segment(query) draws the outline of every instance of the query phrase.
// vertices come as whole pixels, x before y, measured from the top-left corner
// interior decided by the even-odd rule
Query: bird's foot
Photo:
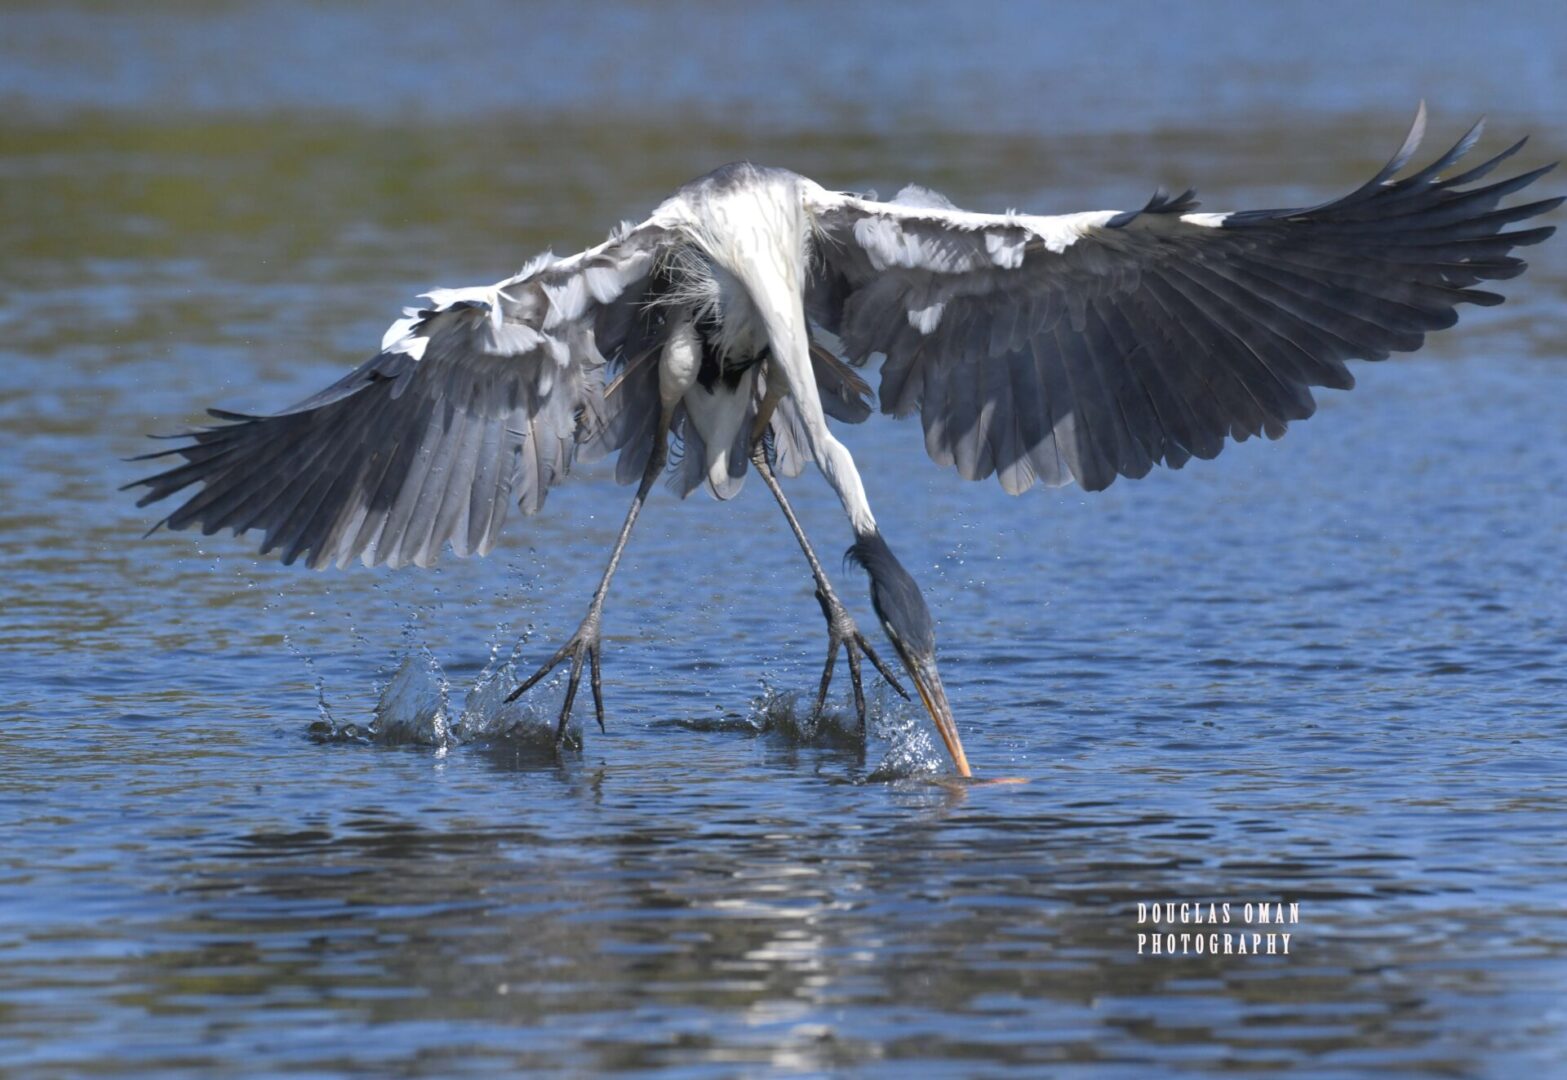
[[[849,667],[857,720],[861,734],[865,731],[866,707],[859,655],[864,655],[899,695],[908,701],[908,695],[896,677],[883,662],[858,628],[854,619],[832,591],[818,588],[816,596],[827,622],[828,636],[828,652],[812,715],[817,718],[822,715],[840,647],[845,651]]]
[[[571,666],[566,692],[559,716],[556,734],[557,747],[565,740],[568,723],[580,682],[584,665],[588,667],[597,723],[602,733],[605,727],[601,680],[601,643],[600,628],[601,606],[595,601],[577,630],[559,650],[527,679],[507,696],[507,702],[515,700],[570,657]]]

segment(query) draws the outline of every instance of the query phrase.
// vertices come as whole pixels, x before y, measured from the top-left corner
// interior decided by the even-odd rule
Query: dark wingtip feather
[[[1448,178],[1442,182],[1445,187],[1452,188],[1481,179],[1492,171],[1498,166],[1518,153],[1530,140],[1526,134],[1508,147],[1465,172]]]
[[[1536,228],[1517,232],[1500,234],[1501,238],[1505,240],[1510,246],[1529,246],[1540,243],[1552,236],[1556,231],[1556,226],[1542,226]]]
[[[1195,188],[1188,188],[1179,195],[1172,197],[1162,185],[1156,189],[1146,204],[1138,210],[1123,212],[1112,217],[1105,225],[1109,228],[1121,228],[1131,223],[1144,214],[1166,214],[1186,212],[1194,209],[1200,205],[1196,198]]]
[[[1483,115],[1470,128],[1449,150],[1422,169],[1401,181],[1402,185],[1414,187],[1429,181],[1470,153],[1480,140],[1487,120]]]
[[[1454,290],[1456,299],[1483,307],[1490,307],[1502,304],[1505,298],[1500,294],[1485,290],[1471,289]]]
[[[1426,131],[1428,115],[1426,102],[1423,97],[1418,103],[1417,111],[1409,132],[1400,150],[1389,163],[1392,172],[1398,171],[1414,154],[1423,140]]]
[[[1417,151],[1424,138],[1427,126],[1427,108],[1423,98],[1418,105],[1416,116],[1406,137],[1399,149],[1379,172],[1348,197],[1346,201],[1371,194],[1405,167]]]
[[[178,446],[165,449],[124,457],[119,460],[126,462],[134,462],[160,459],[180,454],[188,447]],[[154,438],[180,438],[185,439],[194,438],[196,433],[188,433],[180,436],[148,436]]]
[[[1498,213],[1506,215],[1506,222],[1520,221],[1539,216],[1553,211],[1567,201],[1567,196],[1556,196],[1509,208]],[[1525,235],[1524,233],[1515,233],[1501,232],[1497,234],[1502,238],[1507,239]],[[1543,229],[1554,229],[1554,226],[1542,226]],[[1538,233],[1538,229],[1532,231]]]

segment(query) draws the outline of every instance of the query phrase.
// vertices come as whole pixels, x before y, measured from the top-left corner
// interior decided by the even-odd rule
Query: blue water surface
[[[688,1077],[1084,1075],[1547,1076],[1567,1067],[1567,366],[1567,244],[1545,243],[1501,309],[1475,310],[1417,355],[1369,366],[1287,435],[1088,496],[1074,487],[1013,498],[930,465],[917,426],[880,418],[844,430],[881,524],[936,611],[944,677],[977,773],[1008,784],[957,785],[920,711],[876,685],[868,738],[856,737],[841,673],[826,722],[807,715],[826,641],[803,560],[760,484],[726,504],[657,492],[634,536],[606,613],[607,729],[558,754],[544,736],[564,689],[555,681],[504,713],[495,698],[576,627],[629,498],[605,466],[585,467],[487,560],[446,560],[437,571],[306,571],[255,558],[253,539],[144,532],[157,516],[115,489],[142,474],[143,435],[197,424],[206,405],[269,410],[299,399],[363,358],[415,292],[501,278],[543,247],[574,251],[720,162],[751,156],[854,190],[921,180],[968,206],[1049,211],[1139,205],[1156,184],[1200,186],[1209,209],[1302,204],[1350,189],[1393,151],[1420,97],[1430,100],[1434,143],[1490,112],[1493,148],[1533,131],[1520,170],[1564,152],[1567,16],[1550,4],[998,5],[326,4],[15,4],[0,15],[0,691],[10,732],[0,751],[0,1072],[9,1075],[512,1075],[530,1070]],[[1290,933],[1289,955],[1152,955],[1139,904],[1230,901],[1231,925],[1162,927],[1174,933]],[[875,627],[836,498],[812,470],[788,489],[865,630]],[[1298,903],[1297,924],[1244,925],[1245,903]]]

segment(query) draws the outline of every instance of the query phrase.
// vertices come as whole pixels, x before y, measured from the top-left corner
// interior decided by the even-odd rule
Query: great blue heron
[[[810,565],[829,636],[816,705],[821,710],[840,648],[845,649],[862,726],[861,652],[903,693],[839,598],[776,480],[813,460],[841,500],[856,539],[847,556],[869,573],[872,607],[962,776],[971,774],[937,668],[934,624],[917,585],[880,534],[853,460],[825,420],[862,421],[871,411],[871,390],[854,370],[881,353],[880,411],[900,418],[919,412],[930,458],[972,480],[995,475],[1008,493],[1075,480],[1087,490],[1219,453],[1226,437],[1277,436],[1315,409],[1309,386],[1351,387],[1347,358],[1380,359],[1421,346],[1426,332],[1453,325],[1458,303],[1499,304],[1503,297],[1473,286],[1526,268],[1509,250],[1545,239],[1554,229],[1502,230],[1558,206],[1560,197],[1497,209],[1550,166],[1474,188],[1523,141],[1460,175],[1441,176],[1478,142],[1480,123],[1431,165],[1398,180],[1426,126],[1423,104],[1406,142],[1384,169],[1347,196],[1307,208],[1198,214],[1193,194],[1156,194],[1142,209],[1045,216],[964,212],[933,191],[909,186],[890,201],[828,190],[793,172],[739,162],[684,185],[640,224],[621,224],[604,243],[564,259],[545,254],[495,286],[435,290],[387,331],[378,354],[322,392],[272,416],[211,410],[219,421],[170,451],[185,461],[145,480],[141,506],[199,483],[202,487],[160,524],[264,532],[261,550],[310,564],[431,564],[448,543],[459,557],[495,545],[512,499],[531,515],[577,459],[618,453],[617,479],[641,480],[585,617],[572,637],[513,693],[514,698],[568,658],[572,663],[557,731],[564,734],[585,664],[601,728],[600,621],[610,583],[649,489],[665,467],[672,434],[685,442],[675,484],[683,495],[704,484],[720,499],[734,495],[750,462],[774,494]]]

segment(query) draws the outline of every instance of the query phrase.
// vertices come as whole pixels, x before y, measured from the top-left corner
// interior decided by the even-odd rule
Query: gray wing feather
[[[262,530],[261,552],[278,551],[284,563],[305,556],[310,566],[349,562],[430,565],[447,544],[460,556],[492,549],[513,500],[528,514],[540,508],[550,487],[565,479],[580,449],[600,456],[627,446],[657,419],[656,369],[650,415],[645,357],[656,349],[660,321],[642,302],[665,237],[661,228],[649,224],[620,230],[605,244],[568,260],[543,257],[514,278],[489,288],[438,291],[389,330],[381,352],[325,390],[275,415],[251,415],[212,410],[220,424],[192,433],[184,444],[148,457],[179,456],[183,463],[130,485],[145,487],[142,506],[199,484],[199,490],[159,523],[175,529],[198,526],[205,532]],[[631,391],[607,396],[605,386],[621,375]]]
[[[1276,437],[1316,408],[1310,387],[1350,388],[1349,358],[1376,360],[1421,347],[1427,333],[1454,325],[1459,304],[1493,305],[1503,298],[1473,285],[1516,277],[1526,266],[1510,252],[1550,236],[1554,228],[1507,229],[1560,205],[1558,197],[1502,208],[1501,201],[1539,179],[1551,166],[1472,188],[1520,149],[1521,141],[1458,176],[1440,177],[1478,143],[1480,123],[1431,164],[1402,178],[1426,126],[1423,106],[1407,139],[1383,169],[1348,195],[1313,207],[1198,215],[1193,193],[1157,194],[1141,210],[1050,218],[965,213],[931,192],[909,191],[890,204],[838,195],[816,209],[823,240],[807,297],[811,317],[840,338],[848,362],[860,364],[881,353],[881,410],[898,417],[920,411],[930,458],[973,480],[995,474],[1008,493],[1075,480],[1088,489],[1220,452],[1226,438]]]

